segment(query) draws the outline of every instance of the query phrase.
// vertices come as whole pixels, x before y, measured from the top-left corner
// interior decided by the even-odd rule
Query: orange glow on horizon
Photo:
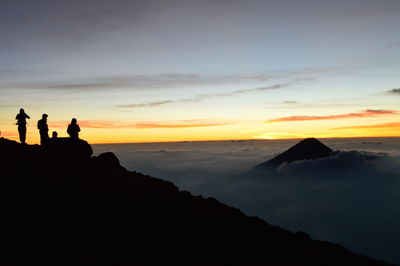
[[[142,135],[140,136],[120,136],[111,138],[112,134],[108,135],[91,135],[86,133],[80,135],[81,139],[87,140],[90,144],[107,144],[130,143],[147,143],[170,142],[180,142],[203,141],[219,141],[242,140],[255,140],[260,139],[269,140],[302,139],[311,137],[318,138],[363,138],[386,137],[400,137],[399,130],[347,130],[340,132],[313,132],[300,134],[279,132],[273,132],[245,137],[243,136],[235,137],[234,135],[213,137],[205,135],[201,136],[185,136],[177,134],[166,137],[160,136],[147,137]],[[34,134],[30,134],[27,138],[29,144],[35,144],[39,143],[39,137]],[[2,136],[19,142],[18,135]],[[65,135],[59,137],[66,137]]]
[[[118,139],[100,138],[92,137],[86,138],[82,137],[80,138],[92,144],[114,144],[137,143],[148,143],[181,142],[190,142],[213,141],[229,141],[252,140],[279,140],[296,139],[300,139],[311,138],[311,137],[324,139],[325,138],[375,138],[396,137],[400,137],[400,135],[397,131],[392,134],[367,134],[359,132],[359,133],[353,133],[344,135],[336,134],[320,134],[298,135],[291,135],[282,133],[280,134],[269,133],[267,134],[254,136],[250,138],[205,138],[182,138],[176,137],[178,138],[162,139],[164,138],[156,139],[148,139],[144,138],[135,140],[122,138]],[[13,135],[11,136],[2,136],[2,137],[19,142],[18,135]],[[38,142],[32,141],[27,141],[28,144],[38,144]]]
[[[86,140],[92,144],[135,143],[179,142],[202,141],[256,140],[261,139],[277,140],[282,139],[302,139],[310,137],[321,138],[396,137],[400,137],[400,123],[394,115],[385,119],[379,118],[363,118],[366,124],[361,124],[360,119],[356,125],[353,119],[343,119],[331,120],[278,123],[267,124],[260,122],[251,122],[242,121],[230,122],[206,120],[188,120],[145,122],[138,122],[106,120],[82,120],[77,122],[81,127],[80,138]],[[69,121],[61,121],[49,122],[50,134],[54,130],[58,131],[58,137],[68,137],[66,130]],[[39,134],[35,127],[29,126],[27,133],[27,144],[39,144]],[[7,126],[1,136],[18,141],[18,134],[16,126]]]

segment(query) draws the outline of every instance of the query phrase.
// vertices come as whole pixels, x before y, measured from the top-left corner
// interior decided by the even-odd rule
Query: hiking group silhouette
[[[30,116],[26,114],[23,108],[21,108],[15,119],[17,120],[18,129],[19,137],[21,143],[26,144],[27,123],[26,119],[30,119]],[[43,114],[42,119],[38,120],[37,125],[37,129],[39,130],[40,138],[40,145],[44,145],[50,140],[49,134],[49,130],[47,122],[48,114]],[[81,131],[76,118],[73,118],[67,128],[67,132],[71,139],[75,139],[75,140],[79,139],[79,132]],[[58,133],[54,130],[52,133],[52,139],[58,139]]]

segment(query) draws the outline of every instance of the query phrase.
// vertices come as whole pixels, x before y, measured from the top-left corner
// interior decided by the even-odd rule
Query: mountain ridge
[[[170,182],[126,170],[120,165],[117,157],[111,152],[92,157],[90,145],[82,141],[56,140],[48,147],[24,145],[0,137],[0,157],[2,172],[0,183],[0,203],[2,207],[0,226],[1,242],[4,247],[0,260],[1,264],[16,265],[65,265],[251,265],[322,265],[334,265],[348,263],[355,265],[388,265],[383,262],[352,253],[339,245],[312,239],[303,232],[293,233],[268,223],[256,217],[248,217],[239,210],[228,206],[212,198],[191,195],[188,191],[181,191]]]

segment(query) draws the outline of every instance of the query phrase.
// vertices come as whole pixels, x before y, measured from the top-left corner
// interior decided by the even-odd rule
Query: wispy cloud
[[[141,129],[162,128],[178,129],[179,128],[186,128],[207,127],[211,127],[229,125],[229,123],[214,123],[200,122],[196,123],[194,122],[174,123],[159,123],[147,122],[149,123],[143,122],[145,123],[137,123],[135,124],[135,128]]]
[[[259,83],[269,79],[271,77],[265,74],[243,75],[204,76],[190,73],[168,73],[164,74],[150,74],[146,75],[142,74],[138,74],[115,76],[94,77],[74,80],[59,80],[53,81],[45,80],[41,81],[33,80],[21,82],[18,81],[5,83],[0,84],[0,88],[22,89],[61,90],[67,91],[86,90],[84,91],[107,89],[135,89],[158,88],[168,88],[177,87],[196,86],[229,84],[246,83]]]
[[[383,123],[379,124],[365,125],[352,126],[348,127],[344,127],[332,128],[335,129],[365,129],[382,128],[400,128],[400,122],[394,122],[392,123]]]
[[[289,100],[281,102],[284,104],[290,104],[288,105],[294,104],[298,104],[298,102],[296,102],[298,101]]]
[[[396,88],[392,89],[386,92],[393,94],[396,94],[400,95],[400,88]]]
[[[200,99],[188,98],[184,98],[186,99],[173,100],[157,101],[145,103],[135,104],[119,105],[116,107],[125,108],[135,108],[150,107],[168,104],[172,103],[191,102],[200,101]]]
[[[216,75],[201,75],[193,73],[170,73],[148,74],[136,74],[91,76],[79,78],[61,79],[57,78],[59,73],[51,73],[50,78],[38,81],[37,77],[49,75],[49,71],[43,72],[27,70],[0,69],[0,75],[4,81],[0,85],[0,89],[21,89],[44,90],[52,90],[69,91],[74,92],[78,90],[89,91],[94,91],[112,89],[122,89],[126,90],[156,88],[172,88],[215,85],[246,84],[262,84],[269,80],[277,78],[281,80],[291,78],[301,80],[314,80],[326,76],[347,75],[354,74],[354,69],[348,69],[343,66],[338,67],[320,68],[303,68],[280,71],[276,71],[269,73],[236,74]]]
[[[131,128],[133,127],[131,122],[114,121],[110,120],[79,120],[78,123],[82,128],[97,128],[101,129],[110,128]],[[68,121],[55,121],[49,123],[49,127],[52,128],[67,128],[67,127],[70,122]]]
[[[232,96],[248,93],[263,91],[279,89],[284,88],[290,86],[295,83],[300,81],[304,79],[299,78],[294,80],[290,82],[263,87],[253,88],[249,89],[235,90],[230,92],[222,93],[208,94],[198,95],[193,97],[174,100],[168,100],[158,101],[143,103],[131,104],[119,105],[116,107],[125,108],[134,108],[151,107],[175,103],[196,102],[211,98],[223,97],[227,97]]]
[[[289,122],[298,121],[320,120],[346,119],[349,118],[358,118],[371,117],[387,115],[394,115],[398,113],[397,111],[389,110],[365,110],[357,113],[351,113],[334,115],[320,116],[295,116],[283,117],[266,121],[265,123]]]
[[[183,128],[206,127],[210,127],[228,125],[233,123],[229,122],[211,121],[203,119],[194,119],[194,120],[168,121],[153,121],[135,122],[137,123],[121,121],[103,120],[82,120],[77,122],[82,128],[105,129],[113,129],[130,128],[134,129],[165,128]],[[49,123],[49,128],[67,128],[69,121],[56,121]]]

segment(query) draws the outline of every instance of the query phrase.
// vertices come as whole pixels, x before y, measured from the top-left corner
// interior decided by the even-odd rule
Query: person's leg
[[[48,139],[48,136],[46,132],[40,132],[40,143],[41,145],[45,145]]]
[[[21,143],[25,143],[26,141],[26,126],[19,126],[18,128],[20,141]]]
[[[48,142],[49,138],[48,132],[44,132],[42,133],[41,134],[41,145],[44,145]]]
[[[19,139],[22,144],[22,131],[20,126],[18,126]]]

